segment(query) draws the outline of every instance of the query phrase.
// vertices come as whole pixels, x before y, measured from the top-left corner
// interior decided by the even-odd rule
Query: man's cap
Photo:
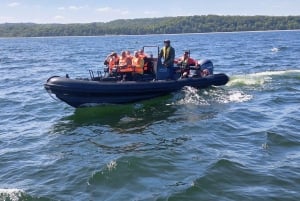
[[[168,43],[169,45],[170,41],[171,40],[166,39],[165,41],[164,39],[164,43]]]

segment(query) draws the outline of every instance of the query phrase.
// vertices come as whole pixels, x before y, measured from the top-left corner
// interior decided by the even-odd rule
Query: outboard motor
[[[200,65],[201,72],[206,72],[209,74],[207,75],[212,75],[213,73],[213,67],[214,69],[212,61],[208,59],[202,59],[204,60],[199,60],[198,63],[199,67]]]

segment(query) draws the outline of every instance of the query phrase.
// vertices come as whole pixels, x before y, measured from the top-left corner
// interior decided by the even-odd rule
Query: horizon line
[[[79,24],[86,24],[101,23],[105,24],[121,20],[133,20],[152,19],[173,18],[184,17],[194,17],[198,16],[203,17],[213,16],[224,17],[300,17],[300,15],[224,15],[212,14],[209,14],[205,15],[188,15],[170,16],[158,17],[132,18],[123,18],[112,20],[105,22],[98,21],[84,22],[73,22],[67,23],[49,22],[42,23],[34,22],[1,22],[0,25],[3,24],[33,24],[40,25],[53,24],[60,25]]]

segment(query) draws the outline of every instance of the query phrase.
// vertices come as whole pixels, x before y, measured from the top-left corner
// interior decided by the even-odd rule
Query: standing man
[[[164,47],[162,48],[159,56],[164,59],[163,64],[167,69],[168,73],[168,79],[173,79],[174,77],[174,64],[175,54],[175,50],[170,44],[170,40],[165,40],[164,43]]]

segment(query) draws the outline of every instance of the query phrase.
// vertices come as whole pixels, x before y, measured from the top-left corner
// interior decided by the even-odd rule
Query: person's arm
[[[141,68],[144,68],[144,59],[140,59],[140,62],[139,63]]]
[[[126,60],[127,65],[132,65],[132,60],[129,58],[127,58],[127,62]]]
[[[160,51],[159,56],[160,60],[163,56],[163,47]]]

